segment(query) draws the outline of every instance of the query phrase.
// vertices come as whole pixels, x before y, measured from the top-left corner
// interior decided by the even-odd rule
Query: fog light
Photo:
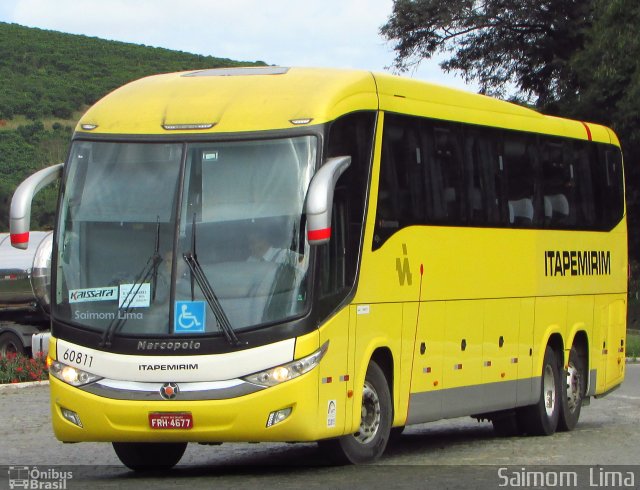
[[[279,423],[283,421],[289,417],[292,412],[292,407],[287,408],[276,411],[270,413],[265,427],[270,427]]]
[[[75,412],[62,407],[61,408],[61,412],[64,418],[74,424],[81,428],[83,428],[83,426],[80,419],[78,414]]]

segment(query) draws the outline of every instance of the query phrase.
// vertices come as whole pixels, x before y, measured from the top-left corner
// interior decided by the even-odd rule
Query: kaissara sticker
[[[118,287],[105,287],[101,288],[92,288],[69,290],[69,303],[93,302],[98,301],[107,301],[116,300],[118,296]]]

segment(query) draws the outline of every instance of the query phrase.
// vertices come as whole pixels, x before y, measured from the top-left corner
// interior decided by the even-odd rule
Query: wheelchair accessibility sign
[[[206,317],[205,302],[201,301],[176,301],[174,315],[174,329],[175,333],[205,333]]]

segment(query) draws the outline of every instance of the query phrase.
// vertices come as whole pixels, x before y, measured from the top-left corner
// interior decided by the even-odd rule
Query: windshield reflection
[[[307,274],[310,249],[304,238],[303,203],[316,160],[316,137],[305,136],[260,141],[201,143],[189,145],[156,143],[75,142],[72,149],[59,223],[54,314],[57,319],[103,332],[105,339],[113,334],[146,335],[216,334],[221,332],[220,321],[184,259],[187,253],[195,251],[203,277],[208,281],[233,331],[279,322],[302,313],[307,309]],[[152,273],[139,277],[150,257],[154,257]],[[184,159],[184,189],[179,193],[180,165]],[[172,248],[177,237],[178,249]]]

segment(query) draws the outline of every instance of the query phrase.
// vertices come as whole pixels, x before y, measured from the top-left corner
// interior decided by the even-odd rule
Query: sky
[[[27,26],[169,49],[242,61],[259,61],[282,66],[305,66],[353,68],[390,72],[394,57],[392,46],[379,34],[379,30],[391,14],[393,0],[0,0],[0,21]],[[468,85],[458,76],[443,73],[435,60],[428,60],[404,76],[475,91],[474,85]]]

